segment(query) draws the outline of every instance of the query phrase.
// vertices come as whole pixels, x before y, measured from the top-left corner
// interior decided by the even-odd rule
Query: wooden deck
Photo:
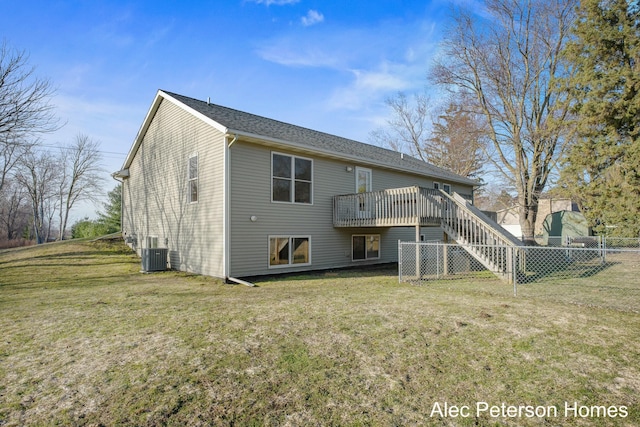
[[[518,247],[521,243],[498,224],[470,203],[471,197],[458,194],[450,195],[442,191],[415,186],[403,188],[389,189],[373,192],[335,196],[334,201],[333,223],[335,227],[386,227],[409,226],[416,227],[416,241],[419,240],[419,226],[440,226],[449,237],[457,243],[490,271],[506,281],[514,281],[513,271],[515,267],[524,261],[524,255],[518,251],[507,251],[508,246]],[[416,277],[421,277],[421,262],[416,262]],[[416,246],[416,260],[420,255],[419,247]]]
[[[443,196],[440,190],[431,189],[415,186],[410,187],[389,189],[379,191],[335,196],[334,201],[333,223],[335,227],[385,227],[408,226],[437,226],[441,224],[443,204]]]

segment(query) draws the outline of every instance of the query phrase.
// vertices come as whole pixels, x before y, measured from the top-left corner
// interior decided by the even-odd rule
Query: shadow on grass
[[[97,274],[93,275],[89,274],[77,274],[73,276],[59,276],[45,275],[34,277],[28,277],[21,283],[10,283],[0,282],[0,289],[8,289],[12,288],[27,289],[49,287],[53,288],[94,287],[102,286],[112,284],[117,285],[130,282],[133,275],[138,273],[125,273],[114,275],[113,273]],[[96,266],[90,265],[77,267],[93,268]],[[114,265],[121,264],[129,264],[127,263],[110,263]],[[61,269],[69,265],[60,265]],[[17,269],[22,267],[11,267]]]
[[[524,267],[524,272],[519,273],[518,278],[518,283],[528,283],[552,280],[562,280],[576,278],[589,278],[603,272],[608,269],[620,264],[619,262],[605,262],[595,263],[594,260],[597,260],[597,256],[590,257],[566,258],[561,260],[553,259],[536,259],[530,260],[528,255]]]

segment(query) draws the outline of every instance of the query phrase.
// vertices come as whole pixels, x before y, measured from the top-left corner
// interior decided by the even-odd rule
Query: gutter
[[[444,176],[437,173],[429,174],[423,171],[410,168],[403,168],[396,165],[392,165],[369,158],[363,158],[345,153],[331,151],[318,148],[277,138],[256,134],[249,132],[233,129],[227,129],[227,135],[234,134],[234,142],[238,135],[246,137],[249,141],[261,143],[265,145],[273,145],[289,149],[293,148],[304,152],[344,161],[345,160],[366,164],[391,170],[399,171],[405,173],[411,173],[425,177],[440,179],[455,183],[472,186],[478,186],[478,181],[463,177],[454,177]]]
[[[111,173],[111,177],[120,182],[124,182],[122,181],[130,176],[128,167],[124,169]]]

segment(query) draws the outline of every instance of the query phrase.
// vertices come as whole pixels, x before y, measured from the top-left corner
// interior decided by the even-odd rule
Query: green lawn
[[[574,304],[542,298],[515,297],[496,280],[438,282],[421,286],[398,284],[396,271],[340,272],[257,281],[258,288],[224,284],[214,279],[174,272],[141,275],[139,261],[119,242],[68,242],[0,252],[0,426],[43,425],[177,425],[390,425],[640,426],[640,315],[633,311]],[[527,417],[526,407],[520,416],[475,411],[484,405],[530,406],[542,416]],[[463,407],[463,416],[439,416],[445,405]],[[604,407],[617,417],[604,416]]]

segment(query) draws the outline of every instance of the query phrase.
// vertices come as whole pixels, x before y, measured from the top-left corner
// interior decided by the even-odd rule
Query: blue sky
[[[445,26],[448,7],[445,0],[419,1],[223,0],[209,1],[0,1],[0,35],[11,47],[27,51],[38,76],[49,78],[58,91],[52,101],[60,118],[66,125],[56,133],[43,137],[47,146],[70,142],[79,132],[101,142],[106,168],[111,172],[119,169],[158,89],[163,89],[237,109],[369,143],[369,132],[384,124],[389,112],[383,101],[399,91],[410,93],[422,90],[427,85],[426,72],[437,50],[440,37]],[[105,192],[116,183],[105,180]]]

